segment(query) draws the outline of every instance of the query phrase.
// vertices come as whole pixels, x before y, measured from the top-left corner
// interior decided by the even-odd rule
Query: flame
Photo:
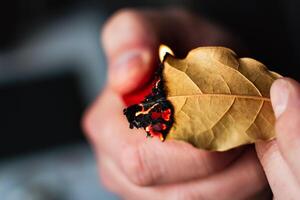
[[[166,54],[167,53],[168,53],[174,56],[174,54],[172,50],[167,46],[163,44],[161,44],[159,48],[159,57],[161,62],[162,62]]]

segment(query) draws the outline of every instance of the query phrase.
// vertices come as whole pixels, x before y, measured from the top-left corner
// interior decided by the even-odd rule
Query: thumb
[[[276,126],[277,140],[278,145],[281,153],[288,165],[290,169],[293,173],[300,183],[300,163],[299,159],[300,149],[300,84],[294,80],[288,78],[284,78],[275,82],[272,88],[271,93],[272,104],[277,118]]]
[[[176,56],[184,56],[190,48],[194,48],[200,45],[226,45],[227,42],[231,41],[229,35],[201,18],[196,17],[192,14],[186,11],[172,8],[173,9],[153,10],[135,10],[127,9],[117,12],[107,23],[103,28],[102,37],[103,47],[108,60],[108,84],[117,92],[122,95],[131,93],[141,88],[150,81],[152,73],[157,65],[158,59],[158,47],[160,43],[168,44],[175,52]]]
[[[139,12],[131,10],[121,10],[109,19],[102,31],[102,43],[108,62],[108,84],[117,92],[121,94],[126,94],[140,87],[142,83],[149,81],[151,75],[151,71],[157,58],[154,52],[158,45],[158,39],[154,30],[150,27],[148,22],[143,14]]]
[[[263,167],[273,192],[276,199],[285,199],[288,197],[293,197],[300,196],[300,192],[298,189],[299,185],[300,169],[299,155],[300,151],[300,96],[300,87],[298,82],[288,78],[284,78],[275,81],[271,88],[271,100],[275,115],[277,119],[275,127],[276,131],[276,139],[271,141],[263,142],[258,142],[256,145],[256,149],[258,157]]]

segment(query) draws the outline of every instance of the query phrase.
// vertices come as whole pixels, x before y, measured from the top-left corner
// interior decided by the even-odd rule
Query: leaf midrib
[[[229,97],[233,98],[248,99],[255,100],[266,101],[270,102],[270,98],[259,96],[243,95],[224,94],[194,94],[192,95],[177,95],[167,96],[167,98],[171,98],[170,99],[178,97],[226,97],[230,98]]]

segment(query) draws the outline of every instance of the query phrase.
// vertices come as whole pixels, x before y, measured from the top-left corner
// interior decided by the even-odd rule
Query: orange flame
[[[161,44],[159,48],[159,57],[161,62],[163,61],[166,54],[167,53],[168,53],[174,56],[174,54],[172,50],[170,49],[171,48],[163,44]]]

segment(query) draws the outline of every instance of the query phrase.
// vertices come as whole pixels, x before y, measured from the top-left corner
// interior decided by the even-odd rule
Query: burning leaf
[[[273,138],[275,134],[274,129],[274,125],[275,119],[271,105],[269,93],[272,82],[281,76],[268,70],[262,63],[250,58],[243,58],[239,59],[234,52],[228,49],[219,47],[205,47],[192,50],[185,59],[177,59],[170,55],[165,58],[164,63],[163,77],[165,82],[165,89],[167,94],[167,98],[173,106],[175,111],[174,116],[175,121],[166,139],[175,139],[187,141],[197,147],[212,150],[224,151],[244,144],[253,143],[258,140],[267,140]]]
[[[269,93],[272,82],[281,76],[269,70],[261,63],[251,58],[238,58],[234,52],[229,49],[220,47],[202,47],[190,51],[186,58],[182,59],[178,59],[170,54],[164,55],[162,71],[152,92],[141,104],[132,106],[124,111],[132,127],[138,128],[143,127],[150,136],[157,136],[163,139],[173,139],[182,140],[190,143],[199,148],[218,151],[224,151],[242,145],[256,142],[258,140],[267,140],[271,139],[275,136],[274,127],[275,119],[270,100]],[[168,117],[168,121],[161,117],[165,113],[169,113]],[[156,118],[154,117],[153,113],[157,113]]]

